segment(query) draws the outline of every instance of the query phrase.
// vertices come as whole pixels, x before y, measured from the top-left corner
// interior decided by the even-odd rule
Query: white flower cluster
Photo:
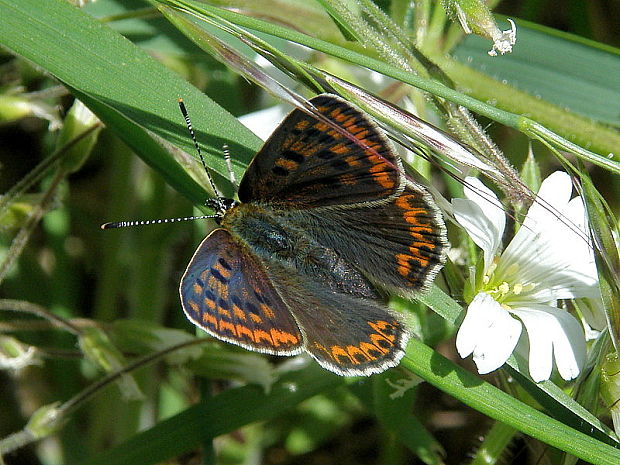
[[[567,380],[577,377],[585,361],[586,347],[583,327],[573,316],[558,306],[558,299],[599,298],[598,281],[583,202],[580,196],[571,199],[572,187],[570,176],[563,172],[555,172],[542,182],[540,190],[519,230],[506,248],[499,254],[505,227],[505,214],[496,195],[476,178],[466,178],[465,199],[453,199],[452,203],[457,221],[483,251],[484,259],[483,281],[476,284],[476,294],[468,307],[466,316],[457,334],[456,346],[460,356],[466,357],[473,353],[473,359],[480,373],[488,373],[502,366],[516,348],[529,346],[529,371],[533,380],[539,382],[550,378],[554,362],[561,377]],[[521,333],[524,326],[528,337]]]

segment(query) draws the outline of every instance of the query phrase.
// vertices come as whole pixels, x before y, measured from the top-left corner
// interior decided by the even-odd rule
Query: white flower
[[[499,254],[502,236],[505,228],[505,214],[495,194],[475,178],[466,178],[465,199],[453,199],[454,216],[484,253],[484,266],[482,282],[476,285],[477,293],[468,307],[466,316],[458,332],[456,343],[459,354],[467,358],[471,353],[480,373],[488,373],[502,366],[517,346],[520,339],[525,343],[522,331],[524,325],[529,343],[529,369],[532,379],[538,382],[550,378],[554,360],[560,376],[567,380],[577,377],[585,360],[586,348],[583,328],[573,316],[557,307],[557,300],[599,296],[598,280],[589,238],[583,200],[579,197],[571,198],[572,186],[570,177],[565,172],[556,172],[543,181],[539,193],[517,233],[503,252]]]

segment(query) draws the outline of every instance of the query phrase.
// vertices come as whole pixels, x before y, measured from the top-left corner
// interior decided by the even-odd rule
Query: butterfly
[[[322,94],[309,100],[322,119],[296,108],[287,116],[252,160],[239,185],[238,201],[222,198],[208,200],[207,205],[214,209],[218,226],[200,244],[190,261],[180,283],[180,296],[183,310],[190,321],[213,336],[253,351],[277,355],[294,355],[305,351],[327,370],[345,376],[367,376],[396,366],[403,356],[410,334],[401,316],[387,307],[378,288],[409,298],[427,287],[444,263],[448,245],[444,223],[438,208],[425,188],[405,178],[400,160],[386,137],[362,111],[335,95]]]

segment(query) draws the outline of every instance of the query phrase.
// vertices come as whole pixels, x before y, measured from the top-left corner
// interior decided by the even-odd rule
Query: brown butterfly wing
[[[338,131],[326,123],[298,109],[289,114],[258,153],[246,171],[239,188],[239,197],[242,202],[261,202],[273,204],[285,204],[289,208],[304,208],[321,206],[353,204],[384,199],[402,189],[402,178],[398,159],[390,148],[390,144],[374,123],[369,120],[362,112],[340,98],[324,93],[310,100],[318,112],[343,129]]]
[[[302,350],[302,335],[295,320],[275,289],[259,260],[232,238],[229,232],[224,229],[216,229],[200,243],[183,276],[180,285],[180,293],[183,310],[193,323],[215,337],[251,350],[278,355],[290,355],[298,353]]]

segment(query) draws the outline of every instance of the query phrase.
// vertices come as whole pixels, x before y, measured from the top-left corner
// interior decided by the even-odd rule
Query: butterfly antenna
[[[220,199],[224,197],[222,195],[216,186],[207,166],[199,146],[187,109],[182,98],[179,98],[178,101],[179,106],[185,120],[187,128],[189,132],[197,152],[206,174],[209,182],[216,196]]]
[[[172,223],[186,221],[190,221],[202,219],[210,219],[219,217],[221,215],[214,214],[210,215],[206,215],[183,217],[163,219],[145,220],[127,221],[115,222],[111,222],[105,223],[101,225],[101,229],[109,229],[130,227],[151,225],[158,224]]]
[[[197,141],[193,127],[186,108],[183,99],[179,97],[178,104],[186,123],[189,132],[212,189],[216,196],[216,199],[208,199],[206,205],[216,211],[216,214],[195,216],[161,219],[112,222],[105,223],[101,225],[101,229],[110,229],[161,224],[172,223],[205,219],[221,218],[226,210],[231,204],[223,197],[216,186],[207,166]],[[227,165],[231,166],[229,159],[228,154]],[[231,167],[228,172],[232,173]]]
[[[233,170],[230,151],[228,145],[224,143],[223,147],[223,151],[224,157],[226,163],[230,182],[234,185],[232,186],[236,186],[236,178]]]

